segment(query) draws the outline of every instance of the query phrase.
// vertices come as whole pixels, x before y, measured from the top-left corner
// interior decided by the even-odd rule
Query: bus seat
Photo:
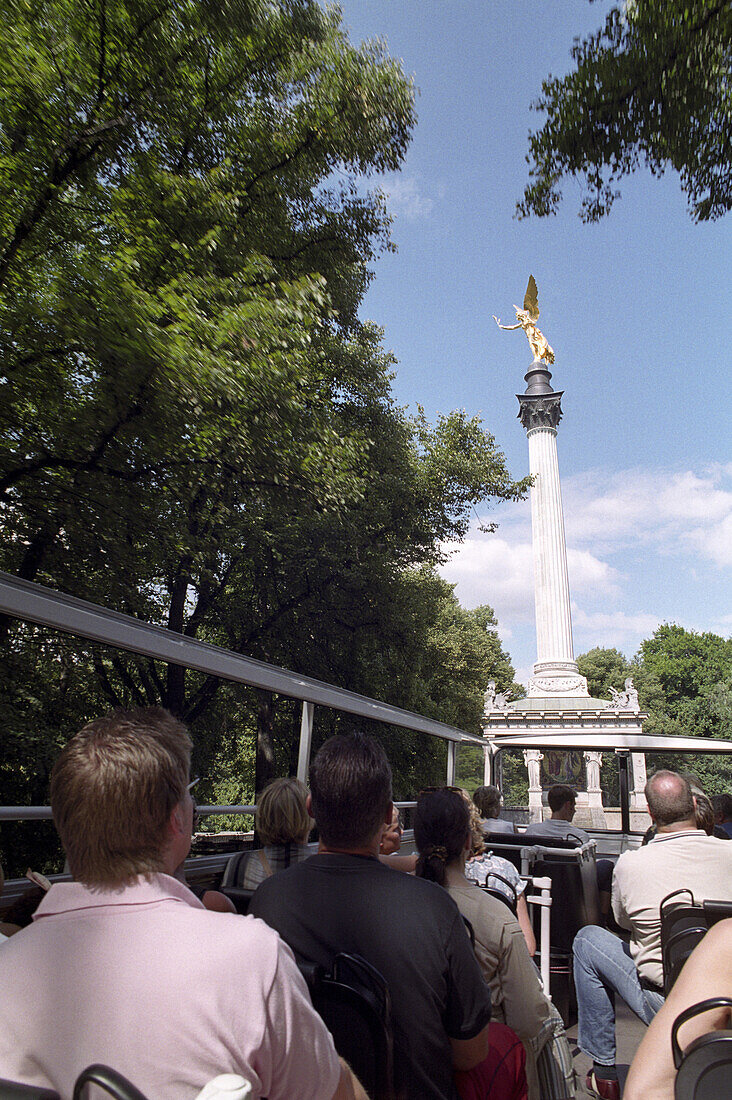
[[[503,889],[495,887],[489,887],[484,884],[478,884],[481,890],[500,901],[508,908],[515,918],[517,914],[517,893],[513,884],[501,874],[491,871],[489,878],[498,880],[505,885],[506,889],[511,892],[509,897]]]
[[[675,1100],[732,1100],[732,1029],[716,1030],[698,1037],[683,1051],[679,1048],[678,1033],[681,1026],[690,1019],[710,1009],[724,1007],[732,1008],[732,1000],[728,998],[711,998],[689,1007],[676,1018],[672,1027],[671,1041],[674,1064],[677,1070],[674,1093]]]
[[[319,965],[300,963],[300,968],[308,985],[313,1005],[332,1034],[337,1052],[351,1067],[372,1100],[392,1100],[394,1094],[393,1071],[393,1039],[391,1029],[391,999],[386,981],[380,973],[360,956],[341,953],[335,957],[330,975]]]
[[[551,881],[551,895],[552,899],[549,948],[552,997],[567,1027],[571,1026],[576,1014],[576,994],[574,989],[572,944],[575,936],[581,927],[591,924],[601,925],[601,918],[594,852],[592,844],[564,851],[539,850],[531,869],[532,877],[548,877]],[[541,909],[535,906],[533,914],[533,925],[538,940],[540,933]]]
[[[0,1100],[61,1100],[60,1096],[56,1091],[38,1086],[28,1085],[0,1078]]]
[[[695,901],[692,891],[686,888],[681,888],[669,894],[662,900],[660,908],[661,926],[661,942],[664,994],[667,996],[687,959],[711,926],[719,920],[732,915],[732,902],[710,900],[699,903]]]
[[[226,887],[241,887],[243,882],[247,863],[254,853],[250,848],[232,855],[226,864],[221,881],[221,888]]]
[[[103,1064],[92,1064],[81,1072],[74,1085],[73,1100],[83,1100],[88,1094],[88,1086],[92,1085],[101,1089],[116,1100],[147,1100],[143,1093],[119,1072]]]

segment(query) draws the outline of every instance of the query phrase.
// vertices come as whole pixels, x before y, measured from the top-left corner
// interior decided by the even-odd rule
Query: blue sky
[[[352,41],[381,38],[415,80],[419,121],[402,172],[379,181],[390,197],[396,255],[382,256],[360,314],[384,328],[384,343],[399,360],[393,389],[400,405],[421,403],[430,417],[456,407],[481,416],[506,455],[514,477],[528,472],[528,443],[515,413],[532,355],[522,332],[499,332],[491,315],[513,322],[512,302],[521,305],[529,273],[538,281],[542,329],[556,352],[553,385],[565,393],[558,437],[572,593],[575,654],[597,645],[618,647],[630,657],[661,621],[729,635],[732,628],[732,456],[730,452],[730,295],[732,216],[710,225],[693,224],[675,172],[658,179],[642,169],[619,186],[622,192],[608,219],[591,227],[579,221],[580,184],[568,180],[557,217],[516,221],[513,215],[527,178],[527,135],[543,118],[529,108],[547,74],[560,75],[571,67],[571,41],[599,27],[611,4],[584,0],[348,0],[340,6]],[[496,609],[502,637],[522,680],[528,676],[535,657],[529,503],[478,508],[475,528],[443,569],[465,607],[488,602]],[[478,517],[499,522],[497,534],[480,535]]]

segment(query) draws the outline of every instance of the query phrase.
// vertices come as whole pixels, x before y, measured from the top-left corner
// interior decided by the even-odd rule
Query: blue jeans
[[[649,1024],[664,1001],[662,994],[643,989],[627,944],[605,929],[595,926],[585,926],[577,934],[573,942],[575,983],[578,1001],[578,1042],[580,1049],[601,1065],[614,1066],[616,1055],[615,1028],[615,992],[619,994],[632,1010],[644,1023]]]

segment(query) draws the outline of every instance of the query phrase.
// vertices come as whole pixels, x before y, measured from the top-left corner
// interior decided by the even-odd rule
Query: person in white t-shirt
[[[643,1022],[650,1023],[663,1002],[660,905],[663,899],[676,889],[690,889],[696,901],[732,898],[732,852],[727,841],[710,836],[696,827],[694,798],[687,780],[676,773],[662,770],[650,777],[645,790],[649,812],[658,832],[645,847],[624,852],[617,861],[613,878],[613,910],[617,923],[631,932],[630,945],[603,928],[588,926],[580,929],[573,943],[575,982],[579,1008],[578,1045],[594,1060],[585,1085],[589,1094],[607,1100],[619,1100],[620,1090],[615,1063],[615,1016],[613,995],[616,991]]]

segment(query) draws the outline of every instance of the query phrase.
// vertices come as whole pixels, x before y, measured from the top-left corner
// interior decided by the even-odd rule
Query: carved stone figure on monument
[[[496,692],[495,680],[489,680],[484,696],[484,715],[487,716],[496,711],[505,711],[513,694],[508,690],[501,692]]]
[[[624,690],[620,691],[611,686],[609,689],[612,699],[605,705],[605,709],[616,711],[627,710],[638,713],[639,707],[638,693],[633,684],[632,678],[628,677],[625,681]]]
[[[502,692],[496,693],[494,701],[494,710],[505,711],[508,707],[512,694],[509,690]]]
[[[536,323],[540,315],[538,304],[538,290],[533,275],[530,275],[522,309],[514,305],[517,320],[517,324],[505,326],[501,324],[500,319],[493,315],[498,327],[507,331],[522,328],[526,335],[534,356],[534,361],[545,361],[553,364],[555,360],[554,353],[544,335],[538,328]]]
[[[632,678],[628,677],[625,681],[626,707],[627,709],[635,712],[639,712],[639,704],[638,691],[634,687]]]

